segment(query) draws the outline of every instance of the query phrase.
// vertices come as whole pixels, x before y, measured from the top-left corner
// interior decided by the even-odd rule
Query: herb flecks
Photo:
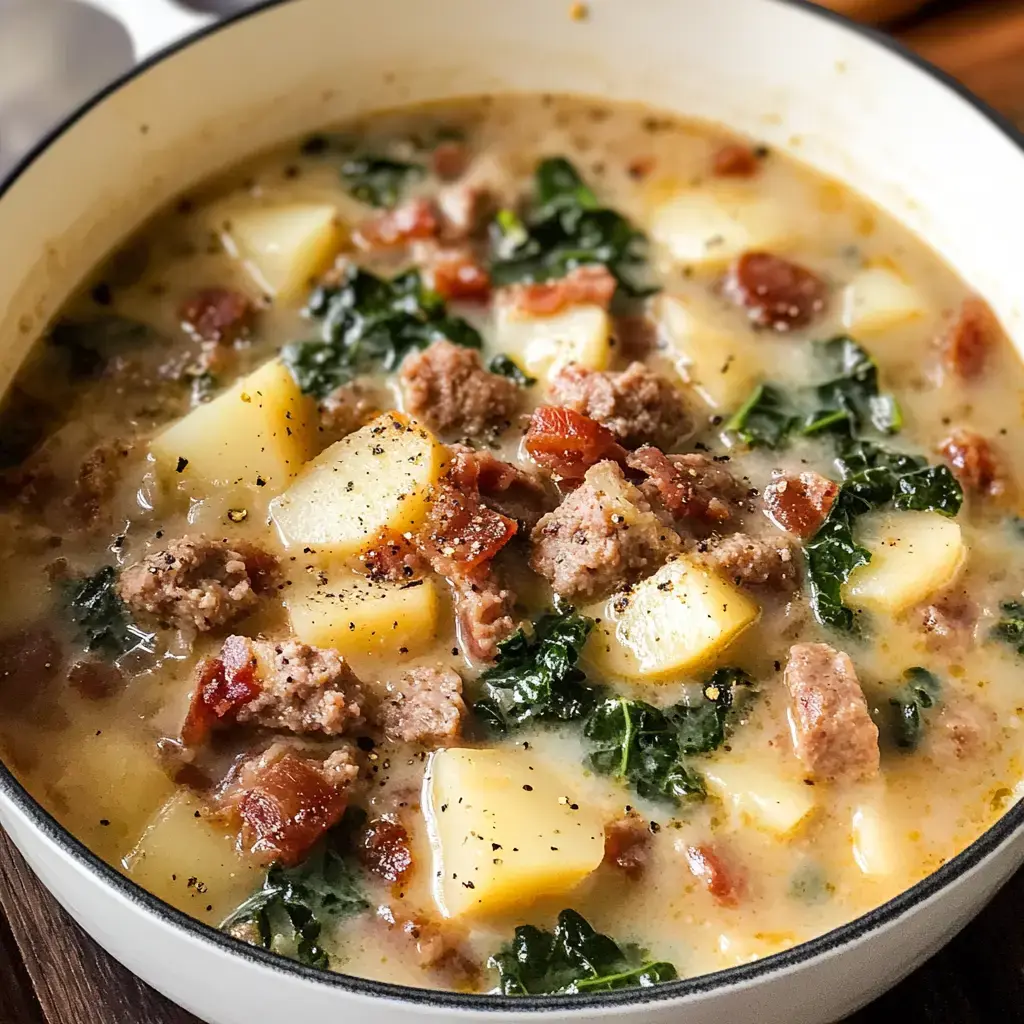
[[[1007,600],[1000,604],[1001,615],[992,629],[991,636],[995,639],[1007,644],[1015,649],[1018,654],[1024,655],[1024,602],[1017,600]]]

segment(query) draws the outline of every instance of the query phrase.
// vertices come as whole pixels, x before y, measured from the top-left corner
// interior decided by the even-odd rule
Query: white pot
[[[1024,236],[1024,155],[1017,135],[946,79],[882,37],[796,0],[591,0],[588,21],[571,20],[568,0],[279,0],[214,28],[152,59],[90,104],[57,132],[0,189],[0,387],[5,386],[42,328],[89,268],[155,209],[188,186],[255,150],[370,109],[490,91],[527,90],[565,91],[639,102],[719,121],[793,154],[868,194],[939,250],[993,305],[1019,346],[1024,340],[1018,296],[1018,240]],[[650,990],[541,1000],[431,993],[314,972],[235,942],[161,903],[97,860],[35,803],[6,770],[0,770],[0,819],[43,882],[87,931],[119,960],[163,993],[213,1024],[255,1024],[296,1020],[411,1024],[424,1021],[633,1020],[679,1024],[819,1024],[852,1012],[916,967],[968,922],[1024,859],[1024,807],[1017,805],[988,833],[930,878],[874,912],[807,944],[750,965]]]

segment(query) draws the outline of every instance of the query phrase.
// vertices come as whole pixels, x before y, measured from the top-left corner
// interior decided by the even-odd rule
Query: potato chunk
[[[918,292],[889,268],[876,267],[863,270],[854,277],[843,292],[843,325],[846,330],[855,336],[865,336],[881,332],[922,316],[924,312],[924,304]]]
[[[759,617],[759,607],[750,597],[717,574],[680,556],[625,594],[614,595],[603,607],[587,609],[589,614],[599,619],[585,649],[585,657],[598,671],[652,682],[667,681],[698,668],[714,658]]]
[[[257,488],[267,497],[281,492],[300,471],[314,448],[316,433],[316,403],[301,392],[287,368],[278,360],[269,361],[212,401],[199,406],[154,439],[150,451],[166,479],[211,491],[239,488]]]
[[[305,643],[338,651],[345,657],[418,652],[431,645],[437,634],[440,603],[436,583],[429,578],[406,584],[373,581],[348,569],[331,569],[301,574],[287,589],[285,600],[294,634]]]
[[[309,463],[290,488],[271,503],[271,516],[286,549],[313,547],[315,556],[351,559],[369,548],[384,531],[402,534],[419,526],[427,513],[430,490],[445,469],[446,450],[429,430],[402,413],[387,413],[334,444]]]
[[[598,305],[579,304],[551,317],[531,317],[511,307],[500,309],[497,317],[496,347],[521,362],[526,371],[533,376],[551,379],[567,364],[574,363],[593,370],[606,370],[611,362],[611,326],[608,313]]]
[[[493,749],[445,749],[433,754],[424,786],[424,807],[434,849],[435,899],[443,915],[448,918],[497,913],[520,907],[536,897],[567,892],[600,865],[604,852],[603,815],[598,808],[582,804],[559,768],[542,762],[523,750]]]
[[[305,203],[236,209],[222,218],[219,224],[221,239],[227,251],[241,261],[262,291],[285,303],[301,302],[317,277],[327,268],[345,240],[346,235],[334,205]]]
[[[902,874],[907,866],[907,851],[897,835],[900,825],[899,819],[884,813],[884,804],[880,800],[861,803],[854,811],[851,830],[853,856],[862,873],[870,877],[882,879]]]
[[[899,614],[947,586],[957,574],[966,556],[966,550],[958,522],[934,512],[892,511],[863,516],[857,522],[855,540],[872,554],[871,561],[853,572],[843,590],[844,601],[853,607],[864,608],[884,614]]]
[[[256,887],[260,866],[237,851],[235,834],[224,829],[210,814],[206,806],[190,792],[182,791],[173,796],[155,814],[134,848],[122,861],[126,873],[143,888],[194,917],[211,924],[217,924]]]
[[[784,836],[790,835],[815,808],[814,789],[806,785],[801,777],[789,777],[779,766],[763,761],[734,761],[723,757],[703,769],[709,791],[726,805],[732,813],[762,829]]]

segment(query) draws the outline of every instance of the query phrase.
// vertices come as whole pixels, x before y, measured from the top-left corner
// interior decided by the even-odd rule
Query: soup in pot
[[[0,739],[7,764],[63,825],[139,885],[200,921],[313,966],[409,985],[518,994],[601,991],[697,975],[776,953],[852,920],[927,876],[983,833],[1018,796],[1024,632],[1024,526],[1017,516],[1023,371],[990,309],[919,240],[847,188],[746,139],[646,110],[574,97],[500,97],[380,115],[269,152],[179,200],[106,261],[39,342],[8,394],[3,422],[5,570],[0,612]]]

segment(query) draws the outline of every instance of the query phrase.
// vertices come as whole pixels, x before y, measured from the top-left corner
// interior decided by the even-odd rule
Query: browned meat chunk
[[[124,460],[130,456],[134,447],[129,443],[118,441],[101,444],[92,450],[82,463],[77,476],[73,493],[67,499],[68,506],[83,525],[91,525],[100,517],[103,507],[114,494],[120,478]]]
[[[454,670],[447,668],[416,667],[406,672],[383,700],[375,715],[377,723],[390,741],[435,746],[444,745],[460,735],[466,708],[462,696],[462,680]]]
[[[511,379],[489,372],[484,368],[477,351],[442,340],[434,343],[423,352],[409,356],[402,366],[401,377],[407,410],[439,432],[482,436],[488,429],[507,426],[521,399],[520,389]]]
[[[728,522],[747,493],[747,489],[737,481],[727,469],[702,453],[691,453],[667,456],[657,447],[645,446],[628,456],[626,465],[645,474],[646,478],[639,487],[654,507],[664,507],[674,518],[717,526]]]
[[[121,571],[118,588],[121,597],[134,613],[152,616],[169,625],[206,631],[226,625],[254,611],[261,596],[271,588],[277,569],[276,558],[254,545],[187,535],[170,543],[166,548]]]
[[[450,242],[464,241],[478,235],[486,226],[496,206],[495,198],[489,188],[468,181],[443,187],[438,195],[438,205],[442,220],[442,232],[445,239]]]
[[[426,282],[435,292],[447,301],[486,302],[491,296],[491,279],[487,269],[468,247],[432,245],[424,245],[416,254],[416,262],[424,268]]]
[[[359,837],[359,853],[361,862],[374,874],[392,883],[402,881],[412,868],[413,860],[408,831],[393,815],[386,815],[369,821]]]
[[[763,587],[782,592],[790,592],[799,585],[799,569],[792,545],[786,538],[760,539],[738,532],[708,545],[702,545],[700,556],[703,562],[721,572],[738,585]]]
[[[727,864],[725,859],[715,847],[709,844],[687,846],[686,851],[687,862],[693,876],[699,880],[720,905],[732,907],[737,906],[746,885],[741,875]]]
[[[760,159],[757,150],[745,143],[733,143],[725,145],[715,152],[712,163],[712,172],[717,177],[730,177],[749,178],[755,176],[760,168]]]
[[[879,769],[878,730],[870,716],[851,658],[825,644],[805,643],[791,647],[784,675],[785,684],[790,694],[792,720],[796,753],[814,777],[822,781],[854,781],[875,776]]]
[[[607,460],[591,468],[578,488],[568,495],[559,507],[542,518],[532,533],[533,550],[530,564],[535,571],[551,581],[554,591],[564,596],[604,593],[633,581],[645,570],[653,571],[681,547],[679,536],[656,515],[642,493],[625,479],[619,466]]]
[[[407,245],[416,241],[436,238],[441,228],[441,221],[435,204],[430,200],[423,198],[414,198],[393,209],[375,216],[361,223],[353,235],[353,240],[358,247],[367,250],[387,249]]]
[[[381,412],[373,392],[359,382],[351,382],[336,389],[319,403],[319,417],[321,429],[332,438],[340,438],[359,429],[375,418]]]
[[[589,265],[576,268],[563,278],[545,282],[513,285],[502,290],[502,300],[529,316],[539,317],[554,316],[570,306],[581,304],[596,304],[606,309],[610,304],[617,288],[616,278],[602,265]]]
[[[426,572],[426,567],[414,544],[403,536],[398,534],[388,534],[375,544],[375,546],[360,556],[368,575],[372,580],[405,583],[422,576]]]
[[[926,635],[926,642],[929,647],[937,650],[962,651],[967,649],[972,645],[978,617],[977,608],[964,592],[951,592],[943,595],[935,601],[925,606],[920,612],[922,628]]]
[[[486,505],[508,518],[516,521],[525,532],[529,532],[540,518],[554,506],[553,497],[543,478],[538,474],[499,459],[487,450],[475,450],[460,444],[450,445],[451,463],[449,477],[459,490],[467,494],[477,494]]]
[[[456,140],[444,140],[435,147],[431,155],[431,167],[435,175],[439,178],[446,181],[454,181],[463,175],[469,167],[471,156],[470,150],[463,142]]]
[[[253,325],[256,310],[249,298],[240,292],[228,288],[214,287],[200,290],[182,304],[179,315],[186,330],[199,341],[230,346],[240,339],[247,337]]]
[[[942,704],[928,724],[923,750],[939,764],[948,765],[956,761],[973,761],[983,757],[996,732],[997,718],[994,711],[968,696],[954,695]]]
[[[493,660],[498,652],[498,645],[515,631],[516,623],[513,617],[515,594],[503,582],[492,566],[488,565],[485,571],[477,571],[470,575],[452,579],[454,601],[460,640],[471,657],[483,661]]]
[[[1002,335],[1000,325],[988,304],[981,297],[972,296],[965,300],[955,321],[942,341],[942,352],[945,365],[952,374],[964,380],[976,379],[984,370],[990,354],[997,345]]]
[[[750,320],[757,326],[783,332],[806,326],[812,322],[825,308],[828,296],[827,286],[818,276],[805,268],[769,253],[759,252],[748,252],[739,257],[730,268],[723,287],[723,292],[732,302],[746,310]]]
[[[637,314],[628,314],[615,317],[613,321],[613,333],[619,357],[623,359],[642,360],[658,347],[659,335],[657,322],[647,315]]]
[[[665,448],[673,445],[692,430],[692,420],[681,392],[675,385],[640,362],[633,362],[622,372],[599,372],[572,363],[560,371],[550,384],[549,396],[553,404],[579,412],[607,427],[627,448],[650,444]]]
[[[448,980],[450,984],[464,985],[478,980],[481,973],[481,966],[465,952],[463,942],[450,925],[420,916],[397,912],[389,905],[380,905],[377,910],[377,919],[394,935],[412,946],[416,961],[421,967],[435,971]]]
[[[957,429],[939,445],[939,450],[949,463],[958,479],[965,488],[979,495],[998,496],[1006,490],[1006,482],[1002,467],[987,439],[973,431]]]
[[[636,812],[631,812],[624,817],[608,824],[605,828],[605,840],[604,863],[620,870],[630,879],[637,880],[642,876],[649,862],[652,834],[646,822]]]
[[[802,538],[811,537],[817,532],[827,517],[840,489],[837,483],[813,471],[805,471],[798,474],[785,475],[776,473],[764,491],[763,499],[765,510],[773,522],[782,529]]]

